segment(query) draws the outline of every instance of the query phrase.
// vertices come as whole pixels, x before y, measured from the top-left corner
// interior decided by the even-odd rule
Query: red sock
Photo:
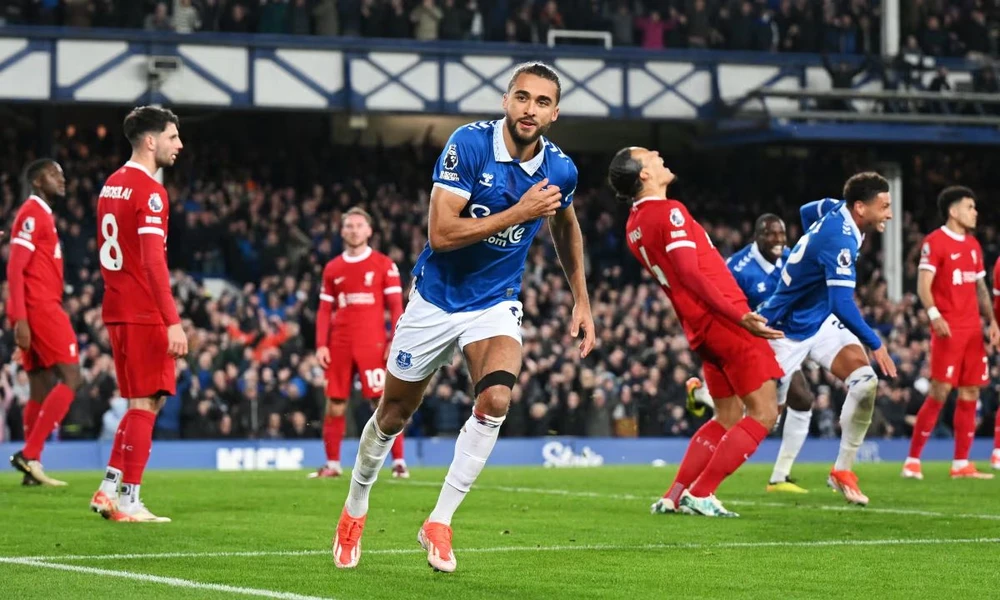
[[[122,484],[141,484],[142,476],[150,455],[153,431],[156,417],[155,413],[144,410],[134,409],[128,411],[128,420],[123,439],[124,443],[123,460],[124,464]]]
[[[768,429],[755,420],[749,417],[744,417],[733,428],[728,431],[719,443],[716,451],[702,473],[690,488],[690,493],[697,497],[706,497],[713,494],[725,478],[737,470],[756,450],[761,442],[768,434]]]
[[[26,441],[23,451],[25,457],[29,459],[39,459],[46,440],[63,419],[75,397],[74,390],[62,383],[58,383],[49,393],[42,404],[30,432],[26,437]]]
[[[919,410],[917,416],[913,431],[908,458],[919,459],[926,444],[937,422],[940,413],[944,405],[944,401],[940,401],[927,395],[923,404]]]
[[[125,432],[131,411],[126,411],[121,420],[116,430],[109,460],[108,467],[124,472],[124,460]]]
[[[400,432],[396,437],[390,451],[394,461],[404,459],[404,433]]]
[[[958,399],[954,413],[953,424],[955,443],[955,447],[954,460],[968,460],[975,433],[976,425],[975,421],[977,401],[959,400]]]
[[[328,461],[340,461],[341,445],[346,427],[346,418],[344,415],[338,416],[326,415],[323,427],[323,440]]]
[[[664,497],[672,501],[677,505],[684,490],[688,488],[698,477],[702,473],[714,454],[720,441],[726,433],[725,427],[717,420],[713,419],[704,424],[693,436],[685,453],[674,481]]]
[[[22,418],[24,437],[26,442],[33,428],[43,403],[30,400],[24,405],[22,412]]]

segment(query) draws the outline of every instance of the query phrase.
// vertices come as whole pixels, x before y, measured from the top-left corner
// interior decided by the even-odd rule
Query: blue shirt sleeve
[[[432,180],[435,187],[440,187],[466,199],[470,198],[479,173],[482,153],[482,143],[486,138],[478,124],[465,125],[455,131],[449,139],[434,168]]]
[[[807,230],[817,221],[821,218],[840,202],[829,198],[824,199],[808,203],[804,205],[800,208],[800,213],[803,229]]]
[[[555,172],[561,174],[560,181],[555,181],[550,178],[551,183],[558,185],[562,194],[561,203],[561,209],[566,209],[572,204],[577,186],[578,182],[578,170],[571,158],[567,155],[557,146],[551,142],[547,141],[546,151],[550,153],[545,160],[561,161]]]
[[[875,331],[870,328],[864,320],[854,300],[852,288],[835,286],[828,288],[828,296],[832,313],[855,335],[871,350],[878,350],[882,345],[881,340]]]

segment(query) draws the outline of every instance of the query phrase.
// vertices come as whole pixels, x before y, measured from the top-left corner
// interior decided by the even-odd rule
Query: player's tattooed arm
[[[575,301],[570,334],[576,337],[582,327],[584,333],[584,339],[580,346],[582,357],[586,357],[593,347],[596,339],[594,325],[586,282],[584,262],[582,232],[573,206],[571,205],[547,219],[556,252],[572,291]]]

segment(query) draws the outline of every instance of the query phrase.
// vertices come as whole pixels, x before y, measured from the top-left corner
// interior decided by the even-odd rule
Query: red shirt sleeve
[[[168,214],[166,192],[161,189],[154,189],[147,199],[140,198],[136,205],[136,221],[140,244],[142,265],[162,318],[167,326],[179,323],[180,319],[171,291],[168,267],[166,261],[166,241],[168,229]]]
[[[391,338],[394,334],[396,325],[403,312],[403,308],[402,291],[400,273],[396,264],[387,258],[388,268],[385,275],[383,292],[385,296],[385,300],[390,312],[390,327],[389,334]]]
[[[324,268],[319,296],[319,305],[317,310],[316,333],[316,347],[319,348],[328,346],[331,319],[335,301],[332,268],[333,264],[331,260]]]
[[[731,321],[736,324],[740,324],[743,316],[740,312],[732,303],[728,302],[716,286],[706,278],[699,267],[698,256],[696,248],[684,245],[675,246],[672,250],[669,245],[667,254],[678,277],[675,285],[683,286],[689,290],[693,296],[697,298],[707,305],[709,310]]]
[[[25,272],[35,250],[33,237],[36,228],[33,218],[24,210],[19,210],[12,227],[10,245],[10,252],[7,268],[8,291],[9,297],[7,309],[8,318],[12,326],[19,320],[27,318],[26,301]]]
[[[919,270],[926,270],[935,273],[942,263],[942,259],[944,254],[940,244],[934,244],[932,236],[928,235],[924,240],[921,249],[921,255],[919,265]]]

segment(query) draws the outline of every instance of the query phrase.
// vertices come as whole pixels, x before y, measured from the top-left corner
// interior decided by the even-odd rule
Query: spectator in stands
[[[414,38],[421,41],[430,41],[437,40],[439,36],[439,25],[443,17],[443,12],[436,4],[435,0],[422,0],[421,4],[413,9],[411,13],[411,20],[414,25]]]
[[[314,34],[321,36],[336,36],[340,34],[339,11],[337,4],[337,0],[318,0],[312,8],[312,14],[314,21]]]
[[[202,28],[201,19],[198,8],[192,5],[192,0],[177,0],[174,6],[173,25],[174,30],[178,33],[192,33]]]
[[[144,25],[144,29],[148,31],[157,31],[166,32],[173,31],[173,24],[168,14],[168,9],[165,3],[161,2],[156,5],[154,12],[147,16]]]

